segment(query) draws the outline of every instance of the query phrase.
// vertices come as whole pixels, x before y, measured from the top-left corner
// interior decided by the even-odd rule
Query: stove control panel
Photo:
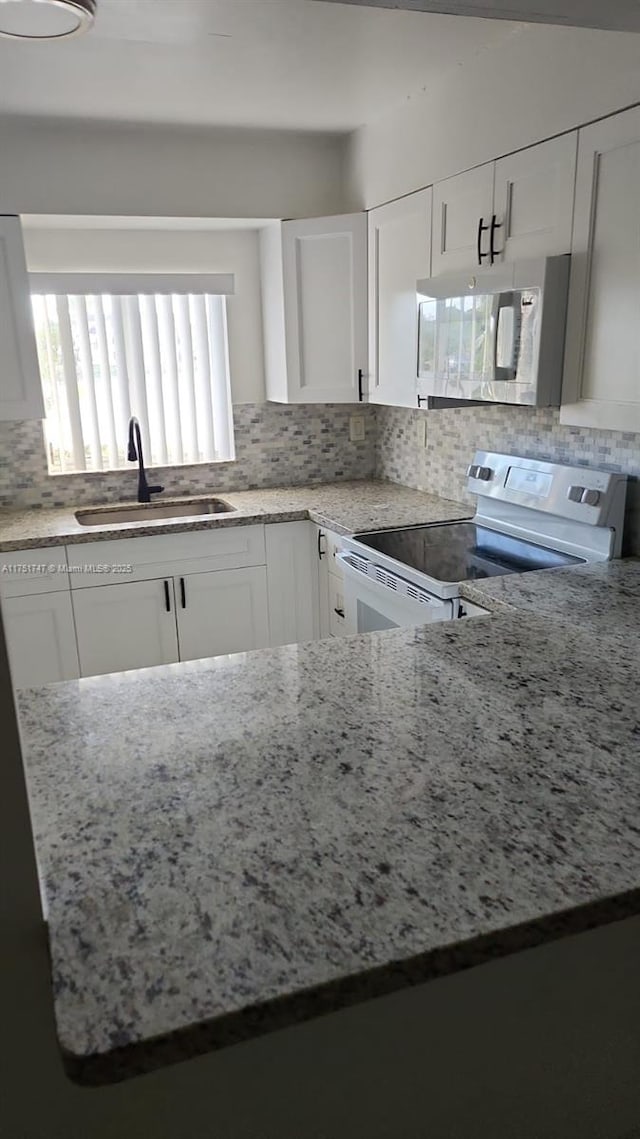
[[[620,556],[627,478],[621,473],[555,463],[545,460],[479,450],[475,454],[468,470],[467,489],[477,496],[477,516],[489,520],[491,525],[509,530],[541,535],[550,545],[568,552],[586,550],[598,557]]]

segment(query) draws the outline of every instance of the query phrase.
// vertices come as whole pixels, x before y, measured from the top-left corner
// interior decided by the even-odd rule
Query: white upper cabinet
[[[588,127],[580,131],[563,395],[560,422],[640,433],[640,108],[635,108]]]
[[[416,401],[417,351],[417,311],[416,280],[430,275],[432,190],[429,188],[372,210],[368,215],[369,269],[369,402],[414,408]]]
[[[570,252],[571,246],[577,143],[577,131],[499,159],[495,165],[494,198],[494,214],[496,218],[494,245],[498,260],[515,261]]]
[[[261,272],[265,349],[267,398],[278,402],[295,403],[359,402],[366,390],[367,359],[367,214],[354,214],[279,223],[261,230]]]
[[[27,271],[19,217],[0,215],[0,420],[44,419],[44,409]]]
[[[438,183],[433,187],[433,219],[432,274],[469,269],[489,262],[487,237],[493,211],[494,163],[491,162]],[[482,262],[479,262],[479,250],[483,251]]]
[[[577,133],[573,132],[468,171],[434,185],[432,272],[434,276],[444,272],[473,270],[479,267],[487,268],[500,262],[535,258],[570,252],[576,159]]]

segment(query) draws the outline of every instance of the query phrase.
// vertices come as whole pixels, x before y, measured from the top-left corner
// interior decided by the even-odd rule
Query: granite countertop
[[[482,619],[343,638],[77,681],[20,693],[20,713],[37,848],[47,898],[57,1029],[68,1073],[85,1084],[112,1081],[640,911],[640,739],[638,617],[639,562],[613,566],[530,575],[478,589],[474,601],[498,593],[502,608]],[[619,600],[604,646],[599,628],[575,617],[574,596],[581,595],[581,612],[595,614],[610,587]],[[553,613],[545,614],[545,576],[551,581]]]
[[[640,638],[640,557],[579,566],[558,568],[537,572],[509,575],[461,583],[461,593],[467,599],[494,613],[516,610],[552,619],[566,620],[601,638]]]
[[[131,537],[261,523],[292,521],[309,519],[341,534],[470,518],[474,509],[455,502],[386,481],[360,480],[347,482],[223,493],[219,496],[235,508],[233,512],[212,516],[202,516],[172,520],[163,519],[115,524],[109,520],[109,512],[128,504],[117,503],[95,508],[104,513],[105,521],[103,526],[82,526],[77,521],[72,507],[60,509],[39,509],[0,512],[0,553],[35,547],[47,547]],[[164,496],[156,504],[206,501],[215,494],[213,490],[209,495],[191,496],[175,499]],[[84,505],[81,510],[95,509]]]

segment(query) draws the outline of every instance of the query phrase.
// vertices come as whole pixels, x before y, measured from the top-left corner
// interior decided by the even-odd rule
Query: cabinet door
[[[430,276],[432,191],[430,188],[370,211],[368,216],[369,264],[369,401],[394,406],[414,407],[416,403],[417,353],[417,313],[416,280]]]
[[[577,146],[577,131],[505,157],[495,163],[494,213],[500,226],[496,233],[494,246],[500,253],[499,259],[510,261],[571,252],[571,242]]]
[[[43,419],[45,413],[40,378],[29,286],[19,217],[0,215],[0,420]]]
[[[325,218],[286,222],[282,225],[287,374],[287,401],[303,403],[357,402],[359,398],[359,371],[366,377],[367,367],[367,221],[365,213]]]
[[[81,675],[86,676],[177,662],[178,650],[172,578],[101,586],[74,590],[73,601]]]
[[[561,422],[640,433],[640,108],[633,109],[580,130],[568,319]]]
[[[433,216],[432,271],[433,276],[445,272],[478,268],[478,232],[481,218],[485,226],[489,227],[493,211],[494,163],[492,162],[436,184],[433,189]],[[489,233],[483,231],[481,235],[484,256],[481,263],[484,267],[488,267]]]
[[[2,611],[12,679],[15,687],[20,688],[77,678],[79,671],[71,598],[68,590],[62,592],[3,598]]]
[[[330,635],[335,636],[347,635],[348,631],[345,609],[344,577],[328,572],[329,612]]]
[[[189,660],[267,647],[269,642],[268,604],[266,566],[191,574],[175,579],[180,659]]]
[[[270,645],[304,642],[317,638],[319,634],[318,583],[316,568],[317,551],[316,528],[311,522],[302,521],[270,525],[266,527],[266,541]]]
[[[329,573],[330,545],[328,541],[328,533],[324,528],[316,527],[317,578],[318,582],[319,608],[319,638],[329,637],[331,633],[329,602]]]

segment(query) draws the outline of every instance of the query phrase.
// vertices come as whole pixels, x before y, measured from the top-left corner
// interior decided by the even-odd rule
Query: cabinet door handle
[[[170,591],[169,584],[168,580],[164,580],[165,607],[167,612],[171,612]]]
[[[364,374],[362,369],[358,369],[358,398],[359,402],[363,402],[364,398],[363,387],[363,374]]]
[[[497,256],[499,256],[502,251],[497,251],[495,248],[495,233],[497,229],[502,228],[502,223],[497,223],[497,216],[493,214],[490,227],[490,264],[493,265]]]
[[[483,232],[488,231],[490,227],[484,224],[484,218],[480,217],[478,225],[477,238],[477,252],[478,264],[482,266],[483,259],[490,256],[490,254],[482,251],[482,236]]]
[[[186,597],[185,582],[184,577],[180,577],[180,582],[181,606],[184,610],[186,607]]]
[[[334,610],[335,614],[342,618],[346,617],[345,616],[345,610],[341,608],[334,608]]]
[[[318,557],[320,561],[325,556],[325,552],[322,548],[322,541],[325,536],[321,530],[318,530],[317,541],[317,547]]]

